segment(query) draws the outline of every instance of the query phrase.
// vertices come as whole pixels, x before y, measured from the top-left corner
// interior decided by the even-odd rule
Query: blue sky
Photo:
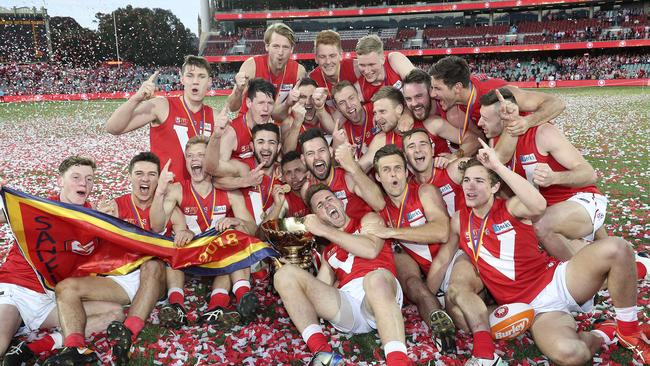
[[[137,7],[160,8],[169,10],[179,18],[187,28],[198,35],[198,26],[197,19],[199,12],[199,0],[192,0],[186,1],[174,0],[76,0],[3,0],[0,4],[0,6],[7,8],[18,7],[45,7],[50,16],[69,16],[74,18],[78,23],[87,28],[96,29],[97,25],[93,22],[95,13],[100,12],[109,13],[118,8],[130,5]]]

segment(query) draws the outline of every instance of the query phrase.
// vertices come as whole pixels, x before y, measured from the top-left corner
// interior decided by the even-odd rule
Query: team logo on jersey
[[[403,81],[399,80],[393,84],[393,88],[394,87],[397,89],[401,89],[402,87],[402,82]]]
[[[343,200],[347,199],[347,196],[345,191],[343,190],[338,191],[334,192],[335,196],[340,199]]]
[[[453,192],[453,189],[450,184],[447,184],[439,188],[440,191],[443,196]]]
[[[520,162],[523,164],[528,164],[537,163],[537,161],[536,157],[534,153],[530,153],[532,154],[528,154],[520,156]]]
[[[213,210],[213,214],[225,214],[227,210],[227,209],[226,205],[217,205],[219,206],[215,206]]]
[[[513,227],[509,220],[506,220],[505,222],[499,223],[493,225],[493,230],[495,234],[499,234],[513,229]]]
[[[407,213],[407,221],[411,222],[423,216],[423,214],[422,212],[419,208]]]
[[[185,118],[180,117],[176,117],[175,120],[175,124],[180,125],[186,126],[188,124],[188,120]]]
[[[198,208],[194,207],[185,207],[183,210],[184,215],[191,216],[193,216],[197,215],[198,211]]]

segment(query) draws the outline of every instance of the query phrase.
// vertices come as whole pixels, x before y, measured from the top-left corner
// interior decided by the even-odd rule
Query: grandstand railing
[[[524,7],[544,6],[556,4],[586,4],[597,3],[597,0],[509,0],[505,1],[461,2],[421,5],[411,5],[384,7],[346,8],[309,10],[288,10],[256,12],[227,12],[214,14],[214,19],[218,21],[226,20],[277,19],[286,19],[332,17],[348,17],[378,15],[414,14],[421,13],[462,11],[469,10],[515,8]]]
[[[525,44],[520,44],[493,46],[459,47],[447,48],[394,50],[400,52],[407,56],[430,56],[490,53],[527,52],[552,51],[606,48],[643,47],[650,46],[650,39],[632,39],[628,40],[567,42],[563,43]],[[213,63],[230,62],[242,62],[255,54],[241,55],[204,56],[208,61]],[[291,56],[295,60],[314,60],[314,53],[295,53]],[[343,52],[343,58],[352,58],[356,57],[356,52]]]

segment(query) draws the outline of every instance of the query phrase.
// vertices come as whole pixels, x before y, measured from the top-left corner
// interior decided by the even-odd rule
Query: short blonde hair
[[[295,34],[293,30],[289,27],[283,23],[274,23],[267,28],[264,34],[264,41],[266,45],[270,45],[270,40],[273,34],[276,33],[288,39],[292,46],[295,46]]]
[[[196,135],[188,140],[186,145],[185,147],[185,151],[187,151],[191,146],[199,144],[203,144],[207,146],[209,142],[209,137],[202,135]]]
[[[356,51],[357,55],[365,55],[374,52],[378,53],[379,55],[383,55],[384,51],[383,44],[382,40],[375,34],[371,34],[363,37],[359,40],[356,46]]]
[[[319,32],[314,42],[314,51],[316,51],[317,47],[322,44],[325,45],[332,45],[337,47],[340,53],[342,51],[340,34],[335,31],[331,30],[324,30]]]

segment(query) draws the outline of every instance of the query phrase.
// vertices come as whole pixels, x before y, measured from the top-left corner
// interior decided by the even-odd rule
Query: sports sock
[[[184,306],[185,297],[183,289],[179,288],[170,288],[168,291],[168,300],[169,304],[177,304],[183,306]]]
[[[474,345],[472,355],[478,358],[491,359],[493,356],[496,348],[489,331],[485,330],[479,331],[473,333]]]
[[[228,293],[225,289],[217,288],[212,291],[209,302],[208,306],[208,310],[212,310],[218,307],[224,308],[228,305],[230,301],[230,297]]]
[[[321,351],[328,352],[332,351],[331,345],[328,343],[327,339],[324,334],[320,325],[312,324],[303,329],[302,336],[306,343],[310,351],[314,354]]]
[[[619,308],[615,307],[615,318],[617,325],[618,331],[623,335],[631,335],[639,332],[640,328],[638,324],[637,310],[636,306],[631,306],[633,307]]]
[[[129,316],[125,319],[124,323],[125,327],[131,331],[132,335],[132,341],[134,341],[137,337],[143,328],[145,323],[144,320],[136,316]]]
[[[27,344],[27,346],[34,354],[38,355],[45,352],[53,350],[56,342],[52,334],[48,334],[41,338]]]
[[[387,366],[404,366],[412,364],[406,353],[407,350],[405,344],[399,341],[392,341],[384,344],[384,352]]]
[[[251,285],[249,281],[247,280],[238,280],[233,286],[233,294],[234,292],[236,298],[236,302],[239,303],[243,295],[251,290]]]
[[[72,333],[65,337],[63,344],[66,347],[74,347],[81,348],[85,346],[85,339],[83,334],[79,333]]]

